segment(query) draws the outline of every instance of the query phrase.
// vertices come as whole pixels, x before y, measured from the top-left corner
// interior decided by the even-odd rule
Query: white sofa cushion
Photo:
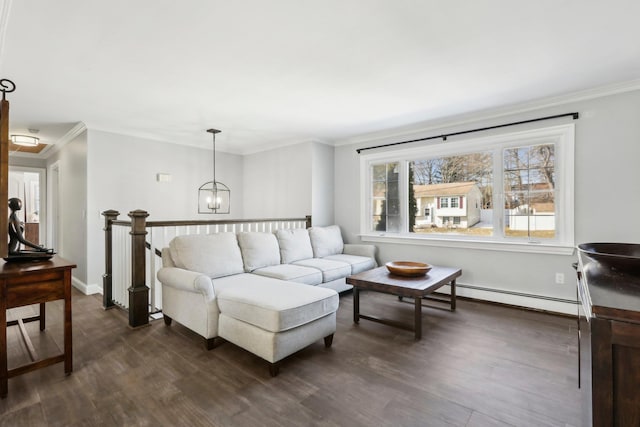
[[[289,264],[296,261],[313,257],[313,251],[308,231],[305,229],[281,229],[276,231],[276,235],[280,249],[281,261],[284,264]]]
[[[330,255],[342,254],[344,245],[340,229],[336,224],[331,226],[323,227],[312,227],[308,230],[314,257],[317,258],[323,258]]]
[[[241,232],[237,234],[238,241],[244,262],[244,267],[246,272],[252,272],[259,268],[280,264],[280,252],[277,239],[272,233],[256,232]]]
[[[293,264],[315,268],[321,271],[323,276],[323,283],[346,277],[351,274],[351,265],[343,262],[326,259],[314,258],[309,258],[311,259],[297,261]]]
[[[340,254],[335,255],[331,255],[322,259],[328,260],[332,260],[347,263],[351,266],[351,274],[356,274],[376,267],[376,263],[374,259],[369,257],[360,256],[354,255]]]
[[[303,286],[299,284],[253,275],[234,276],[239,278],[235,281],[230,277],[224,279],[228,283],[235,282],[232,286],[225,286],[221,289],[216,289],[219,309],[224,315],[253,325],[265,330],[273,332],[279,332],[291,329],[308,323],[337,311],[339,303],[338,294],[334,290],[312,286]]]
[[[171,257],[177,267],[202,273],[212,278],[227,276],[244,272],[241,252],[237,242],[235,233],[228,232],[203,235],[187,235],[175,237],[169,244]]]
[[[219,330],[220,336],[233,343],[272,363],[276,362],[316,341],[334,333],[336,329],[336,314],[332,313],[304,325],[281,332],[275,333],[225,315],[221,313],[219,320]]]
[[[310,285],[317,285],[321,283],[323,278],[322,272],[317,269],[303,266],[288,264],[279,264],[281,265],[270,266],[254,270],[252,273],[268,277],[300,283]]]

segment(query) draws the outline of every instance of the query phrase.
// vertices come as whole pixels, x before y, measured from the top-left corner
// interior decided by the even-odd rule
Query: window
[[[505,201],[504,212],[504,232],[506,236],[548,239],[555,237],[555,149],[554,144],[542,144],[505,149],[503,157],[504,161],[504,197]]]
[[[491,244],[497,249],[553,252],[557,246],[556,253],[564,253],[573,248],[573,162],[574,124],[569,124],[527,131],[453,142],[440,143],[414,148],[361,155],[362,184],[370,189],[360,192],[363,196],[362,234],[363,240],[380,241],[387,239],[409,239],[427,244],[464,242],[466,246],[476,247]],[[525,243],[529,248],[534,244],[544,249],[522,249]],[[423,207],[424,216],[419,216],[420,210],[416,207]]]
[[[399,172],[399,162],[392,162],[373,166],[371,175],[372,179],[372,192],[371,196],[372,204],[372,212],[371,231],[382,231],[399,232],[401,223],[400,218]]]

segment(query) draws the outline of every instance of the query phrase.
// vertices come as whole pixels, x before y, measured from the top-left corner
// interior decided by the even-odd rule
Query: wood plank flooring
[[[412,333],[361,319],[359,326],[352,323],[352,295],[341,297],[337,329],[331,349],[325,349],[321,340],[282,362],[279,376],[271,378],[265,361],[229,343],[207,352],[201,338],[175,322],[167,328],[161,319],[140,330],[128,329],[126,314],[118,309],[102,311],[99,297],[73,293],[74,374],[65,377],[62,363],[9,380],[9,397],[0,401],[0,426],[456,426],[580,426],[579,391],[577,387],[577,344],[575,323],[572,319],[459,299],[457,312],[424,308],[423,340],[415,342]],[[47,330],[41,334],[36,321],[25,325],[40,357],[57,352],[62,343],[61,303],[47,303]],[[413,307],[389,295],[361,292],[361,311],[412,323]],[[8,330],[10,367],[26,362],[28,355],[16,326]],[[10,316],[25,314],[9,311]]]

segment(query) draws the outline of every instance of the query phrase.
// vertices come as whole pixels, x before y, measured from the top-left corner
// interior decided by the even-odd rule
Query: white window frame
[[[363,241],[368,242],[411,244],[521,252],[546,253],[571,255],[574,250],[574,152],[575,126],[573,123],[524,131],[435,143],[423,146],[361,154],[360,161],[360,181],[361,187],[360,214],[360,236]],[[371,202],[369,196],[371,192],[370,170],[372,165],[398,161],[400,169],[401,215],[406,226],[408,222],[407,207],[408,187],[408,162],[416,160],[474,153],[484,151],[494,151],[493,162],[493,203],[494,209],[493,222],[494,236],[473,236],[440,234],[396,233],[371,231]],[[555,147],[555,162],[556,186],[555,191],[556,235],[554,239],[528,240],[503,236],[504,206],[502,171],[503,167],[502,151],[506,148],[544,144],[553,143]]]

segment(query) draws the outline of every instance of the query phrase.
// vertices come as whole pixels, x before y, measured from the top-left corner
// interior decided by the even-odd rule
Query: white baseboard
[[[466,297],[474,299],[487,301],[544,311],[569,315],[577,315],[577,305],[571,302],[557,301],[549,299],[539,298],[535,296],[515,295],[502,292],[499,289],[494,291],[488,288],[484,289],[478,289],[477,287],[469,288],[464,288],[464,284],[458,283],[456,290],[457,296]],[[449,286],[439,289],[445,293],[449,293]]]
[[[81,292],[86,295],[98,294],[102,294],[102,287],[96,284],[92,284],[88,285],[83,282],[75,277],[72,277],[72,285]]]

